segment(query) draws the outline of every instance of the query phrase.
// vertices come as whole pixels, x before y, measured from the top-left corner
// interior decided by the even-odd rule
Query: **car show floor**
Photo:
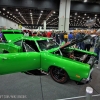
[[[86,87],[88,86],[93,88],[93,95],[97,95],[100,94],[100,69],[95,68],[92,77],[93,75],[93,77],[92,81],[88,84],[82,85],[77,85],[74,81],[70,80],[68,83],[64,84],[60,84],[54,81],[53,80],[49,75],[43,75],[39,76],[33,75],[28,75],[24,73],[17,73],[5,75],[1,75],[0,78],[0,99],[3,100],[7,100],[7,95],[9,99],[8,100],[40,100],[58,100],[56,99],[70,100],[68,99],[63,99],[66,98],[70,98],[80,96],[85,96],[86,92]],[[69,99],[71,100],[86,100],[85,98],[81,98],[81,99]],[[93,100],[100,100],[100,96],[98,97],[93,98]]]

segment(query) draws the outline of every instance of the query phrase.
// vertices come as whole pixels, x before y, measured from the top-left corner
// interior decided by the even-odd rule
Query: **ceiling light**
[[[87,0],[84,0],[84,2],[87,2]]]
[[[84,18],[83,17],[83,19],[84,19]]]
[[[32,15],[32,13],[29,14]]]
[[[42,11],[41,11],[42,13],[44,12]]]
[[[30,15],[31,17],[33,16],[31,15]]]
[[[95,16],[97,16],[96,14]]]
[[[15,10],[18,11],[18,9]]]
[[[0,12],[1,14],[1,10]]]
[[[55,13],[55,12],[56,11],[52,12]]]
[[[41,12],[40,17],[42,14]]]
[[[11,13],[10,15],[12,15]]]
[[[6,12],[9,13],[9,11]]]
[[[2,9],[5,10],[5,8]]]
[[[74,14],[77,15],[77,13]]]
[[[85,13],[84,15],[86,15]]]

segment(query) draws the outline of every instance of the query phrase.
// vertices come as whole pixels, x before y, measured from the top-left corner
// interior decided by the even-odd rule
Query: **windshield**
[[[41,50],[42,51],[51,49],[59,47],[59,45],[52,39],[49,39],[45,40],[41,40],[37,41],[38,44]]]

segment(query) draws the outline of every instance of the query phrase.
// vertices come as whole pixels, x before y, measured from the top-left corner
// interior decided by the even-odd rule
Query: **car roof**
[[[51,38],[43,37],[36,36],[32,37],[25,37],[24,35],[23,39],[32,40],[46,40]]]

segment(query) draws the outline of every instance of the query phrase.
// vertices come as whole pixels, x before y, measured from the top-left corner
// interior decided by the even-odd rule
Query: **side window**
[[[23,47],[24,45],[23,51],[25,52],[29,52],[36,51],[34,49],[24,42],[23,43]]]
[[[37,52],[39,52],[39,51],[36,45],[35,41],[31,40],[25,40],[24,42],[27,44]]]
[[[22,45],[22,40],[18,40],[20,41],[14,42],[15,45],[20,46]]]

